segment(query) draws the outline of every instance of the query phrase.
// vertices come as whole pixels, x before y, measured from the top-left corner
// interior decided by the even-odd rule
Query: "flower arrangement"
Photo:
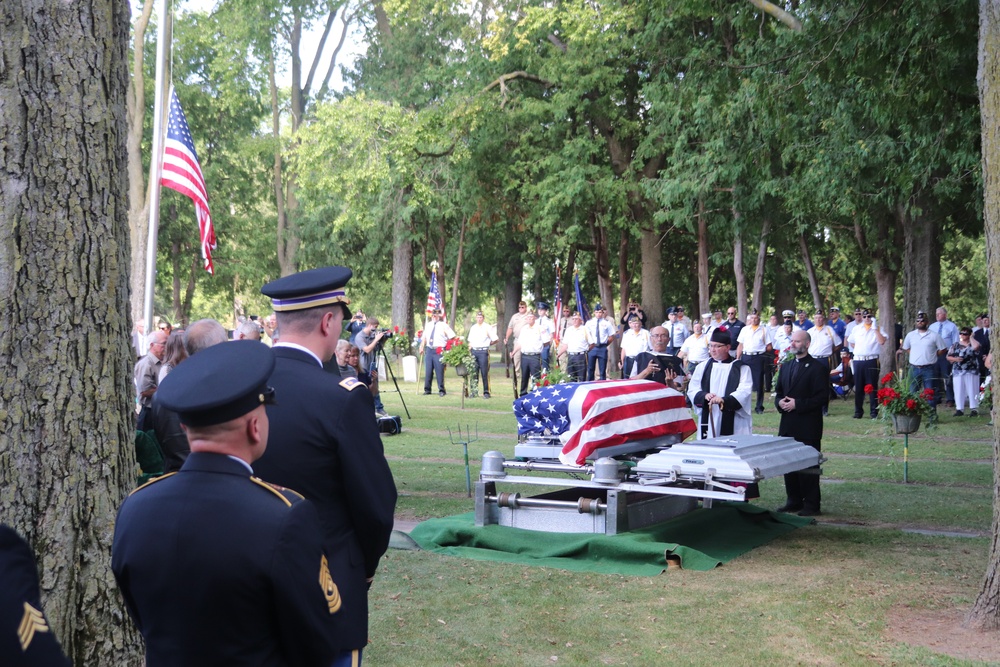
[[[533,388],[537,389],[543,387],[563,383],[571,382],[574,378],[558,367],[551,367],[547,370],[542,370],[540,374],[531,378]]]
[[[437,352],[441,355],[441,360],[443,364],[450,366],[464,365],[470,369],[475,365],[475,360],[467,343],[458,337],[447,340],[444,346],[437,348]]]
[[[405,327],[393,326],[393,337],[389,340],[389,344],[393,352],[398,355],[404,355],[410,353],[411,342],[407,335]]]
[[[933,411],[930,401],[934,396],[934,390],[929,388],[915,391],[911,388],[911,374],[900,371],[895,374],[891,372],[883,376],[879,381],[880,388],[876,389],[872,384],[865,385],[865,394],[875,393],[880,407],[880,416],[885,417],[897,415],[906,416],[931,416]]]
[[[987,376],[980,388],[979,403],[979,408],[983,409],[988,411],[992,409],[992,385],[991,376]]]

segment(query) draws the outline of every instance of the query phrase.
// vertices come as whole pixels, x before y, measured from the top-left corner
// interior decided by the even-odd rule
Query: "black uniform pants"
[[[765,354],[757,354],[753,355],[745,354],[740,359],[750,367],[753,385],[753,389],[756,393],[756,409],[763,409],[764,393],[764,385],[763,378],[765,363]]]
[[[568,354],[567,367],[567,373],[572,377],[574,382],[582,382],[586,380],[587,368],[587,353]]]
[[[482,389],[484,397],[489,397],[491,392],[489,381],[489,358],[490,356],[488,348],[481,350],[472,350],[472,354],[477,363],[477,371],[481,377]]]
[[[785,474],[784,479],[787,499],[787,503],[793,507],[800,507],[807,510],[819,511],[821,507],[820,480],[820,466],[814,466],[801,471]],[[805,444],[814,447],[817,451],[821,451],[821,442],[802,442]]]
[[[528,386],[531,380],[532,376],[541,374],[541,365],[540,354],[526,354],[521,352],[521,364],[520,368],[521,372],[520,391],[520,396],[526,394]]]
[[[873,417],[877,416],[877,398],[876,394],[878,387],[878,359],[862,360],[853,360],[855,403],[855,415],[860,416],[864,415],[865,386],[869,384],[873,385],[873,391],[869,394],[870,408],[870,415]]]

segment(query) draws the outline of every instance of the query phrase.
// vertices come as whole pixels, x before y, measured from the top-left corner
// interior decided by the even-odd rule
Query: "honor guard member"
[[[731,435],[751,434],[752,430],[752,417],[749,409],[753,384],[750,368],[742,362],[734,360],[729,354],[731,341],[729,333],[716,327],[712,332],[708,346],[711,360],[698,365],[695,369],[688,387],[688,397],[694,407],[697,419],[700,425],[698,439],[703,439]]]
[[[763,402],[764,396],[764,374],[769,365],[766,358],[772,354],[773,346],[766,327],[761,326],[759,314],[754,308],[748,316],[747,325],[741,329],[738,339],[736,359],[744,361],[750,368],[753,382],[753,388],[756,393],[756,404],[755,411],[758,415],[764,412]]]
[[[489,379],[489,371],[490,349],[496,342],[498,338],[493,327],[485,323],[485,318],[482,311],[478,311],[475,317],[476,323],[470,327],[467,337],[468,344],[477,363],[477,372],[481,374],[484,398],[490,398],[491,394]]]
[[[34,553],[26,541],[11,527],[0,523],[0,656],[5,667],[70,667],[71,663],[63,653],[52,631],[41,605],[39,580]]]
[[[703,332],[703,326],[701,321],[694,322],[694,330],[692,334],[688,336],[681,347],[678,356],[686,362],[686,371],[690,375],[698,364],[702,363],[710,359],[708,351],[708,338]]]
[[[442,353],[437,351],[444,347],[449,339],[453,338],[457,335],[446,322],[442,321],[443,314],[441,308],[435,308],[432,312],[432,321],[425,326],[421,341],[425,362],[425,372],[424,395],[431,395],[432,379],[436,373],[439,392],[440,397],[446,396],[444,381],[444,367],[441,359]]]
[[[574,311],[570,318],[569,324],[563,334],[561,345],[565,350],[567,355],[567,364],[566,371],[575,382],[581,382],[586,380],[587,366],[587,354],[592,345],[586,328],[582,322],[582,318],[579,312]]]
[[[520,353],[521,364],[520,369],[520,396],[526,395],[528,385],[532,377],[541,374],[541,356],[545,333],[542,329],[540,324],[536,321],[534,313],[529,311],[525,325],[521,328],[513,349],[514,354]]]
[[[667,310],[668,321],[662,325],[668,331],[668,338],[666,352],[672,355],[679,355],[681,349],[690,332],[682,320],[683,312],[672,307]]]
[[[836,357],[839,356],[839,350],[843,341],[832,328],[826,325],[824,313],[821,309],[817,309],[814,316],[814,325],[807,331],[810,336],[809,355],[825,366],[827,375],[837,364]],[[827,407],[823,408],[823,416],[827,416]]]
[[[852,367],[855,393],[855,408],[853,418],[860,419],[864,416],[864,388],[868,383],[877,386],[879,358],[888,335],[879,328],[871,311],[863,308],[861,312],[862,323],[852,329],[846,345],[853,351]],[[876,392],[869,393],[870,409],[870,418],[877,419],[877,401]]]
[[[614,339],[616,334],[615,326],[605,318],[605,312],[601,303],[596,303],[594,309],[594,316],[585,324],[589,338],[594,342],[587,356],[587,381],[597,380],[598,374],[600,380],[606,380],[607,362],[607,348]]]
[[[829,318],[827,325],[833,329],[842,340],[846,340],[846,333],[847,323],[842,320],[840,316],[840,311],[839,307],[834,306],[829,309]]]
[[[280,341],[273,347],[276,366],[270,382],[284,399],[267,410],[271,425],[271,444],[256,466],[261,477],[273,483],[297,490],[316,505],[323,526],[324,544],[344,604],[335,621],[339,653],[336,664],[352,664],[368,641],[368,615],[367,592],[390,537],[397,494],[377,428],[372,395],[356,378],[338,379],[321,368],[334,355],[344,319],[351,319],[344,287],[353,273],[345,267],[323,267],[287,276],[263,286],[262,293],[271,297],[281,333]]]
[[[517,312],[510,318],[503,342],[505,349],[508,345],[509,341],[513,341],[511,345],[516,342],[521,329],[527,321],[527,317],[528,311],[526,302],[520,301],[517,307]],[[520,354],[514,354],[512,351],[510,359],[512,363],[514,375],[514,383],[516,387],[520,371]]]
[[[165,407],[178,413],[192,449],[179,472],[162,476],[134,491],[123,503],[116,522],[111,565],[129,614],[145,640],[147,665],[226,666],[245,665],[330,665],[335,655],[337,640],[335,621],[341,606],[338,585],[334,583],[322,543],[322,532],[316,507],[294,492],[267,484],[254,476],[252,465],[263,454],[274,431],[264,406],[273,405],[276,393],[267,383],[275,363],[271,349],[259,342],[238,341],[209,347],[176,367],[162,382],[156,394]]]

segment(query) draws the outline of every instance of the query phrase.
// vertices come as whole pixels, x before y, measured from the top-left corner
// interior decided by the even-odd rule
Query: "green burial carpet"
[[[482,560],[498,561],[570,570],[636,576],[656,576],[669,567],[680,567],[693,570],[709,570],[797,528],[813,522],[810,518],[774,513],[752,505],[717,502],[712,509],[699,509],[654,527],[611,536],[575,533],[554,533],[499,526],[475,527],[473,513],[424,521],[411,530],[410,537],[423,549],[442,554]]]

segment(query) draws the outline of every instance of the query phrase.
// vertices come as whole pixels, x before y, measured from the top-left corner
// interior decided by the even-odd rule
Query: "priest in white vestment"
[[[688,387],[687,395],[694,408],[698,430],[698,439],[703,439],[731,435],[750,434],[752,430],[751,406],[753,386],[751,369],[747,365],[730,357],[729,352],[732,342],[729,332],[713,329],[708,346],[711,359],[698,365],[695,369]]]

